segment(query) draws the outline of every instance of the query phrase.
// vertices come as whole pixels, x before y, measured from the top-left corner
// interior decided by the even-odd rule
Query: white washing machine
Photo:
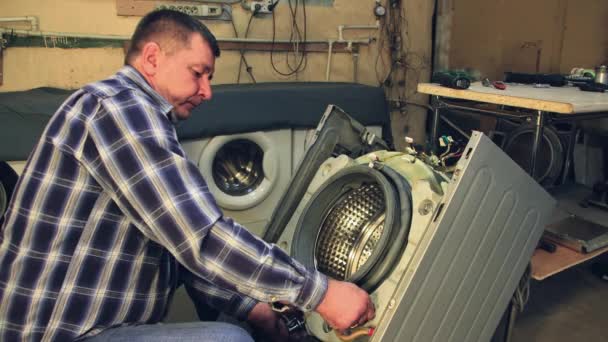
[[[253,233],[261,236],[272,212],[289,183],[292,172],[292,129],[287,129],[217,136],[212,138],[183,142],[182,145],[189,159],[197,165],[208,185],[211,192],[226,216],[230,217],[247,228]]]
[[[183,142],[182,145],[190,160],[197,165],[224,214],[246,227],[254,234],[262,236],[271,216],[307,149],[312,143],[315,129],[281,129],[276,130],[216,136],[212,138]],[[367,128],[376,136],[381,137],[382,128],[378,126],[371,126]]]
[[[376,317],[364,326],[351,330],[352,335],[345,337],[334,331],[315,312],[307,313],[300,325],[319,340],[337,342],[358,336],[357,341],[489,341],[525,270],[555,205],[555,200],[509,157],[480,132],[474,132],[459,161],[449,169],[427,154],[388,151],[385,143],[372,135],[340,109],[330,105],[312,139],[313,144],[305,155],[289,186],[290,191],[281,199],[264,236],[265,241],[275,243],[306,266],[316,268],[332,278],[354,282],[369,292],[376,307]]]

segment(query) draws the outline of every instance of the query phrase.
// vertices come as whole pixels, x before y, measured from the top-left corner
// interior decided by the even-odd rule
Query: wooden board
[[[122,16],[142,16],[152,11],[155,7],[155,2],[151,1],[141,0],[117,0],[116,6],[117,8],[117,15]]]
[[[608,112],[608,93],[597,93],[580,91],[578,88],[572,87],[535,88],[531,85],[513,84],[508,84],[506,91],[482,86],[480,82],[475,82],[466,90],[461,90],[444,87],[438,84],[424,83],[418,84],[418,92],[426,94],[496,104],[564,114],[599,112]]]
[[[544,250],[536,249],[531,261],[532,273],[532,278],[540,281],[569,268],[591,259],[605,252],[608,252],[608,247],[603,248],[590,253],[585,254],[579,253],[573,250],[556,244],[557,247],[555,253],[550,253]]]

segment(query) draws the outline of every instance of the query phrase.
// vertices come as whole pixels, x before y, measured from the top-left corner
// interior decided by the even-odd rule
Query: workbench
[[[575,87],[568,86],[562,87],[538,88],[532,85],[514,84],[508,83],[504,90],[484,86],[479,82],[475,82],[466,90],[454,89],[431,83],[420,83],[417,88],[417,92],[432,95],[431,105],[433,112],[430,139],[430,148],[436,153],[438,149],[439,124],[442,120],[466,137],[468,133],[463,131],[448,119],[449,111],[458,111],[504,119],[513,119],[534,124],[534,136],[528,173],[535,176],[536,162],[539,155],[544,126],[549,122],[568,121],[571,125],[566,151],[564,170],[569,170],[573,153],[577,123],[582,120],[596,119],[608,117],[608,93],[585,92]],[[537,249],[531,261],[531,277],[537,280],[541,280],[608,251],[608,247],[586,254],[579,253],[557,244],[555,253],[551,253]],[[517,312],[514,305],[510,305],[507,316],[505,340],[510,340],[511,331]],[[573,214],[564,205],[557,205],[556,218],[566,213]],[[561,184],[565,183],[568,172],[562,172]],[[570,208],[577,207],[573,203]]]
[[[433,110],[432,125],[430,139],[432,150],[437,151],[438,128],[442,113],[447,109],[453,109],[501,118],[508,118],[529,121],[535,125],[534,141],[531,156],[529,173],[534,175],[537,157],[544,126],[547,121],[567,121],[571,122],[608,117],[608,93],[584,92],[575,87],[561,87],[537,88],[531,85],[517,84],[507,84],[507,88],[503,90],[483,86],[480,82],[473,82],[469,89],[464,90],[448,88],[437,84],[425,83],[420,83],[417,88],[418,92],[433,96],[432,106]],[[572,132],[566,154],[565,168],[568,169],[572,155],[574,133],[577,125],[572,125]],[[503,107],[498,109],[483,108],[483,104],[493,104]],[[528,111],[518,111],[507,108],[524,109]],[[466,103],[453,100],[468,100]]]

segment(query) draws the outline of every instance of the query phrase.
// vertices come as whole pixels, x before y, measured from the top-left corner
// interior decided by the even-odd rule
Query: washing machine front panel
[[[295,214],[299,219],[292,219],[278,243],[304,264],[308,264],[311,257],[299,251],[307,245],[306,238],[301,232],[308,230],[313,234],[317,233],[309,227],[315,224],[302,218],[308,215],[314,216],[314,207],[328,207],[328,213],[335,212],[343,221],[339,224],[319,228],[318,239],[327,234],[332,239],[323,250],[325,256],[332,259],[331,269],[325,273],[335,278],[354,282],[370,291],[373,300],[377,308],[394,307],[395,303],[391,298],[397,284],[407,268],[446,189],[448,179],[434,173],[428,166],[412,156],[397,152],[387,151],[377,151],[353,160],[344,155],[328,159],[319,169],[307,193]],[[365,186],[374,182],[361,182],[361,187],[351,186],[353,182],[343,181],[349,190],[347,195],[354,195],[347,204],[354,204],[349,208],[343,208],[342,203],[344,199],[339,196],[333,196],[334,200],[322,198],[324,189],[336,179],[341,179],[343,174],[353,173],[356,168],[370,168],[370,163],[376,164],[384,170],[392,168],[407,184],[391,182],[391,186],[399,187],[403,193],[409,195],[409,200],[399,200],[397,205],[394,197],[374,190],[373,198],[362,202],[373,202],[367,205],[359,203],[358,190],[366,191]],[[316,313],[310,313],[307,319],[306,325],[314,335],[324,341],[340,341]],[[392,228],[392,234],[385,231],[386,227],[385,214],[396,207],[400,208],[387,215],[393,223],[387,225]],[[376,203],[383,201],[385,208],[380,215],[370,208],[383,206]],[[369,323],[374,327],[380,322],[381,310],[378,309],[377,319]],[[345,274],[349,264],[354,266],[350,274]],[[394,215],[406,216],[395,221]],[[368,274],[358,274],[363,268]],[[380,243],[382,237],[387,239],[384,244]]]
[[[253,233],[257,235],[262,235],[272,212],[287,187],[291,175],[292,155],[292,131],[287,129],[273,131],[236,134],[183,142],[182,145],[189,158],[197,165],[224,214],[246,227]]]

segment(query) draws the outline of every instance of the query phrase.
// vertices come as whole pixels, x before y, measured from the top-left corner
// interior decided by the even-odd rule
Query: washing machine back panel
[[[479,132],[474,132],[443,199],[442,204],[436,211],[435,216],[414,255],[408,270],[400,281],[391,299],[398,303],[384,313],[372,341],[489,341],[517,285],[527,266],[545,225],[555,206],[555,200],[493,143]]]

